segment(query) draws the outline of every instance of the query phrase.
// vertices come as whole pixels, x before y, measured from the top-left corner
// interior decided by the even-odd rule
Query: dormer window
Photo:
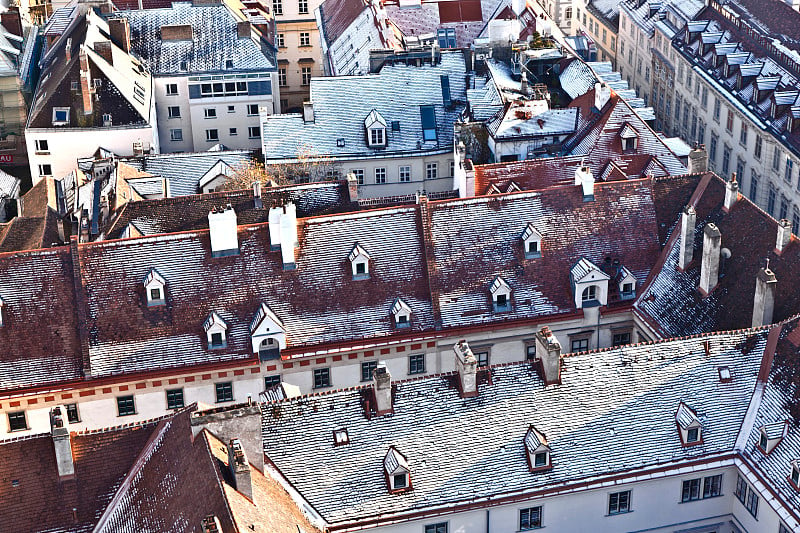
[[[380,113],[373,109],[366,118],[364,123],[367,141],[367,145],[372,148],[385,148],[387,144],[387,138],[386,133],[387,123]]]
[[[544,470],[552,468],[551,457],[551,450],[544,435],[531,425],[525,435],[524,442],[529,469],[533,472]]]
[[[689,446],[702,444],[702,425],[694,411],[685,404],[681,402],[676,413],[676,422],[678,427],[681,440],[683,446]]]
[[[779,444],[788,431],[787,423],[783,421],[775,423],[767,424],[761,427],[758,446],[764,454],[769,454]]]
[[[521,238],[523,242],[526,259],[541,258],[541,247],[542,235],[530,222],[523,232]]]
[[[406,328],[410,327],[411,313],[411,309],[401,298],[397,298],[393,304],[391,311],[394,319],[395,328]]]
[[[796,490],[800,490],[800,460],[796,460],[791,463],[790,481]]]
[[[491,283],[490,289],[494,312],[507,312],[511,310],[511,305],[510,301],[511,293],[511,289],[505,280],[499,276]]]
[[[148,307],[165,305],[166,301],[165,292],[166,283],[164,279],[155,269],[151,269],[143,281]]]
[[[227,340],[226,336],[227,330],[227,325],[216,312],[212,312],[204,323],[204,328],[206,332],[208,345],[208,349],[221,349],[227,347]]]
[[[390,447],[384,459],[384,469],[388,487],[390,493],[394,493],[403,492],[411,489],[410,471],[407,460],[402,454],[393,447]]]
[[[570,278],[575,300],[575,305],[578,309],[606,305],[608,301],[608,287],[611,277],[596,265],[585,258],[581,258],[570,270]]]
[[[348,256],[351,264],[353,280],[360,280],[369,279],[370,276],[369,271],[369,266],[370,256],[360,245],[356,244]]]
[[[591,303],[596,303],[597,297],[597,286],[592,285],[585,288],[582,293],[581,298],[584,305],[585,306]]]
[[[630,152],[635,151],[638,147],[639,134],[630,124],[626,123],[620,131],[620,136],[622,143],[622,148],[624,152]]]
[[[635,298],[636,294],[636,279],[630,271],[626,268],[622,267],[619,272],[618,277],[618,287],[620,295],[620,299],[627,300]]]
[[[253,353],[258,353],[260,361],[272,360],[280,358],[280,350],[286,349],[286,340],[285,329],[283,323],[265,303],[262,303],[257,312],[250,325],[250,329],[252,349]]]

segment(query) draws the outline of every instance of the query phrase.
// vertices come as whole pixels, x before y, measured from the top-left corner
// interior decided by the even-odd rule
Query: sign
[[[0,154],[0,163],[13,163],[13,154]]]

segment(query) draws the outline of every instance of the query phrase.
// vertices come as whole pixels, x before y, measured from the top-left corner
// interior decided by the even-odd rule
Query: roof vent
[[[719,366],[718,369],[719,381],[722,383],[728,383],[732,382],[732,374],[729,366]]]
[[[790,220],[782,219],[778,222],[777,241],[776,239],[775,254],[781,255],[784,249],[788,246],[791,241],[792,228]]]

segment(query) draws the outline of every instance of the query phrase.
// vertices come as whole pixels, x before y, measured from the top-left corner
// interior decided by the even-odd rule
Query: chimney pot
[[[391,375],[389,373],[385,362],[381,361],[373,372],[373,388],[375,396],[377,416],[379,416],[393,412]]]
[[[704,229],[704,233],[703,254],[701,268],[699,289],[703,296],[709,294],[716,286],[718,282],[719,267],[721,250],[721,233],[715,224],[709,222]]]
[[[545,326],[540,331],[535,334],[536,352],[536,358],[540,362],[542,374],[542,378],[546,385],[553,384],[560,384],[560,364],[561,348],[560,344],[549,328]]]
[[[753,314],[751,327],[758,327],[772,323],[774,304],[774,294],[777,283],[777,279],[774,273],[767,267],[759,270],[756,279]]]
[[[778,222],[778,227],[775,254],[781,255],[783,251],[789,244],[791,240],[791,230],[792,228],[790,220],[783,219]]]
[[[477,387],[477,360],[468,344],[465,340],[460,340],[454,345],[454,349],[456,360],[456,367],[458,371],[460,383],[460,394],[462,398],[468,397],[477,396],[478,392]]]

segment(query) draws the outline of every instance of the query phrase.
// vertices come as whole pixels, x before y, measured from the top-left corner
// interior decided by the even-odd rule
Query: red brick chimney
[[[94,43],[93,50],[106,60],[109,64],[113,65],[112,45],[110,40],[106,40],[100,41]]]
[[[83,109],[85,115],[91,115],[93,112],[93,91],[91,75],[89,65],[88,56],[85,50],[82,47],[79,53],[80,71],[80,81],[82,97]]]
[[[125,52],[130,52],[131,45],[130,36],[130,28],[129,21],[125,18],[120,18],[116,19],[112,19],[108,20],[110,36],[113,42]]]

